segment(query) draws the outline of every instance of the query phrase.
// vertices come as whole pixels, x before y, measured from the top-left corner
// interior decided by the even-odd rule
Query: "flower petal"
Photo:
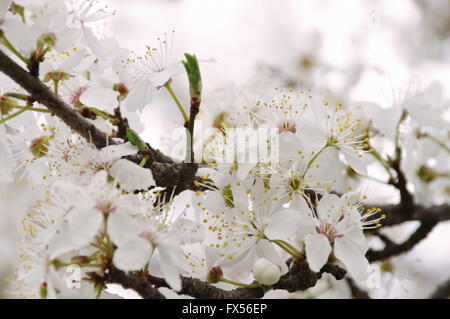
[[[336,194],[325,193],[320,200],[317,206],[317,210],[318,216],[322,221],[327,221],[333,224],[333,225],[339,221],[341,215],[340,208],[342,206],[342,202],[340,198]]]
[[[155,184],[151,170],[141,167],[134,163],[128,160],[124,159],[120,159],[111,167],[110,172],[111,176],[119,183],[121,188],[129,192],[134,190],[147,189],[151,186],[154,186]]]
[[[68,217],[68,232],[70,239],[74,244],[80,248],[90,243],[94,237],[99,231],[103,221],[103,216],[99,210],[90,208],[92,209],[73,209],[70,213]]]
[[[330,244],[328,240],[324,235],[318,234],[314,234],[312,235],[307,235],[305,239],[305,247],[307,259],[309,265],[311,270],[317,272],[325,265],[328,259],[332,249]]]
[[[334,245],[334,253],[336,257],[345,265],[349,272],[351,276],[358,280],[365,279],[367,276],[367,268],[369,264],[365,256],[362,252],[359,246],[349,240],[347,240],[344,238],[336,238]]]
[[[160,244],[158,247],[158,251],[160,259],[160,267],[163,274],[165,280],[171,288],[175,291],[181,291],[181,279],[176,264],[176,256],[174,256],[174,248],[179,248],[173,246],[169,244]]]
[[[140,225],[137,221],[127,214],[119,211],[120,212],[116,211],[108,216],[107,230],[111,240],[116,246],[120,246],[124,244],[129,240],[130,236],[137,235],[141,229]]]
[[[114,108],[118,107],[118,102],[117,95],[118,97],[118,92],[111,89],[104,88],[98,87],[90,87],[83,92],[80,97],[80,101],[86,106],[90,107],[94,107],[103,111],[112,112]]]
[[[138,237],[131,237],[126,243],[120,246],[115,250],[113,258],[113,262],[116,267],[124,271],[128,271],[139,270],[143,268],[149,261],[152,255],[153,249],[151,245],[147,241],[142,238]]]
[[[287,240],[294,234],[303,222],[302,217],[298,212],[292,209],[283,209],[274,213],[270,216],[265,229],[264,233],[269,239],[274,240],[279,239],[283,239]]]

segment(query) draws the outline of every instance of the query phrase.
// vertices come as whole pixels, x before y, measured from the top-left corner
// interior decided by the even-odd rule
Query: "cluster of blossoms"
[[[167,89],[187,122],[187,116],[170,85],[176,75],[184,71],[182,60],[169,64],[173,35],[162,36],[156,49],[149,46],[143,57],[120,47],[114,38],[97,38],[89,24],[114,13],[94,1],[48,1],[44,6],[33,2],[0,0],[0,42],[3,50],[14,59],[32,69],[35,62],[39,65],[39,77],[60,98],[104,133],[106,146],[100,149],[74,131],[39,103],[32,103],[26,93],[1,73],[0,122],[0,183],[24,185],[31,193],[27,198],[27,212],[22,221],[23,230],[17,268],[12,277],[7,279],[7,293],[14,296],[33,297],[93,297],[105,294],[105,277],[111,268],[162,277],[175,292],[182,288],[181,275],[194,276],[214,284],[219,281],[243,285],[274,285],[292,267],[288,260],[305,260],[312,271],[319,272],[327,263],[340,264],[356,281],[367,278],[368,261],[365,256],[369,245],[363,230],[380,227],[385,215],[377,208],[366,205],[367,196],[356,190],[354,179],[371,178],[367,167],[380,166],[391,179],[395,173],[389,167],[386,154],[375,151],[377,147],[389,142],[398,150],[401,142],[409,161],[402,163],[414,189],[415,199],[430,205],[449,201],[448,117],[442,100],[435,101],[437,87],[405,99],[393,109],[387,118],[382,108],[374,103],[362,102],[354,106],[332,102],[309,89],[265,89],[261,100],[254,96],[246,97],[246,105],[227,105],[226,111],[217,112],[210,122],[217,130],[202,147],[205,160],[200,166],[192,190],[178,191],[159,187],[146,163],[150,158],[144,156],[138,165],[132,159],[149,147],[136,135],[142,131],[141,112],[159,91]],[[246,129],[248,136],[260,129],[276,129],[276,139],[269,138],[254,144],[237,145],[230,131],[237,128]],[[77,282],[67,270],[75,265],[81,272]],[[230,159],[225,152],[226,148],[238,149]],[[247,157],[253,150],[259,154],[254,161]],[[133,130],[123,131],[124,118]]]

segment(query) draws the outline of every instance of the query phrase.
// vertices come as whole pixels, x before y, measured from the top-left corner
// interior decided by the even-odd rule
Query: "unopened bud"
[[[201,95],[202,88],[202,84],[200,71],[198,63],[196,56],[185,53],[186,61],[182,61],[186,71],[188,77],[191,100],[191,105],[193,100],[199,104]]]
[[[148,148],[146,144],[139,136],[135,131],[129,128],[127,128],[126,133],[126,135],[130,143],[135,146],[141,151],[147,151],[148,149]]]
[[[43,299],[47,298],[47,292],[48,294],[47,287],[47,282],[46,284],[45,282],[41,284],[40,287],[39,293],[41,298]]]
[[[417,176],[419,177],[421,181],[425,183],[429,183],[433,181],[435,178],[439,177],[439,174],[432,169],[424,165],[422,166],[421,166],[417,172]]]
[[[219,267],[213,267],[209,272],[207,276],[207,282],[210,283],[215,283],[219,282],[219,278],[223,276],[223,272],[221,268]]]
[[[264,285],[270,286],[278,282],[281,276],[281,271],[280,267],[272,263],[264,258],[259,258],[254,264],[252,268],[253,275],[258,282]]]
[[[123,83],[117,83],[113,85],[113,90],[119,92],[120,96],[120,99],[125,99],[127,96],[129,92],[129,91],[125,84]]]

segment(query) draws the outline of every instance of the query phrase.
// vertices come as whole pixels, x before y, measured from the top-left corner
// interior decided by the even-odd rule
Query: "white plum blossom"
[[[179,275],[181,268],[181,263],[185,255],[180,245],[194,244],[202,241],[204,236],[203,226],[196,222],[185,217],[185,212],[176,214],[171,201],[165,204],[165,196],[159,198],[156,206],[152,208],[152,203],[148,203],[132,215],[120,215],[120,219],[114,219],[110,226],[112,240],[118,247],[114,254],[113,262],[118,268],[126,271],[143,269],[147,265],[151,273],[161,272],[169,285],[176,291],[181,290],[181,281]]]
[[[333,194],[325,193],[318,202],[314,211],[307,209],[301,212],[306,218],[301,221],[299,230],[296,235],[304,239],[306,256],[311,269],[318,272],[327,262],[332,252],[335,257],[343,263],[353,277],[360,279],[365,277],[368,264],[365,254],[367,250],[367,244],[363,232],[364,229],[369,229],[380,226],[379,220],[385,218],[384,214],[377,218],[368,219],[381,211],[375,208],[365,210],[360,201],[360,195],[357,193],[346,193],[340,197]]]
[[[358,117],[355,118],[351,112],[342,110],[341,102],[334,106],[325,101],[315,101],[311,109],[314,115],[315,124],[310,123],[306,125],[304,132],[305,137],[304,140],[309,142],[313,148],[315,144],[319,153],[326,148],[330,147],[342,153],[349,165],[358,173],[363,175],[367,174],[366,154],[365,150],[367,147],[368,135],[362,123],[362,119]],[[336,160],[338,159],[336,152]]]
[[[174,30],[170,34],[164,33],[163,38],[158,38],[159,46],[155,47],[146,46],[147,51],[144,56],[133,56],[126,59],[124,67],[133,77],[132,87],[125,104],[128,109],[134,111],[141,109],[150,103],[158,92],[160,88],[170,81],[172,77],[184,71],[180,60],[169,65],[169,60],[172,53]]]

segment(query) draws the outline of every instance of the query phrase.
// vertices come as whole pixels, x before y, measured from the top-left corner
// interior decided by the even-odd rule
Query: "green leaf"
[[[147,145],[146,144],[139,136],[135,131],[129,128],[127,128],[126,133],[128,139],[131,144],[135,146],[141,151],[147,151],[148,149]]]

